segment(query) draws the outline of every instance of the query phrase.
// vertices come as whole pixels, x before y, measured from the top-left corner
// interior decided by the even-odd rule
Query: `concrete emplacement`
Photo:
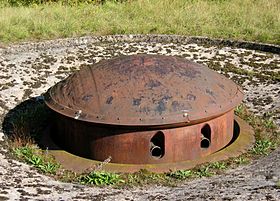
[[[133,172],[142,169],[146,169],[156,172],[163,172],[178,169],[187,169],[201,163],[224,159],[241,154],[254,142],[254,135],[252,129],[242,120],[234,116],[234,108],[242,101],[243,95],[241,89],[230,80],[206,67],[179,57],[154,55],[131,55],[103,61],[81,69],[49,89],[45,96],[45,102],[55,113],[55,118],[46,141],[53,141],[56,145],[51,142],[56,148],[52,153],[65,168],[77,171],[82,171],[110,158],[110,163],[103,164],[103,169],[121,172]],[[67,151],[61,151],[59,147]]]

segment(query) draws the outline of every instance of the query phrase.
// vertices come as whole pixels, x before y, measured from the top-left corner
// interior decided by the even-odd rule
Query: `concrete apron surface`
[[[83,66],[121,55],[126,55],[142,53],[153,54],[175,55],[182,56],[195,62],[202,63],[228,77],[243,87],[244,92],[246,93],[244,102],[256,115],[270,115],[280,127],[280,47],[274,45],[218,40],[205,38],[161,35],[121,35],[119,36],[105,36],[64,39],[34,43],[25,43],[0,48],[0,119],[2,123],[7,112],[22,102],[32,97],[40,97],[48,88]],[[186,182],[176,187],[150,186],[121,189],[90,187],[74,184],[60,182],[39,173],[30,166],[12,159],[7,154],[3,131],[0,130],[0,178],[0,200],[111,200],[204,200],[208,199],[219,200],[280,200],[280,189],[277,183],[280,179],[280,150],[275,150],[272,154],[250,164],[228,171],[224,174],[208,178],[196,179],[190,182]]]

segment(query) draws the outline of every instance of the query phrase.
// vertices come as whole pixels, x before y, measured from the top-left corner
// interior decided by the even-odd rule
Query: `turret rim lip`
[[[185,121],[176,121],[168,123],[150,123],[154,121],[151,119],[146,120],[147,123],[144,123],[135,118],[130,120],[131,123],[106,122],[106,119],[104,120],[95,117],[101,114],[91,114],[85,113],[82,111],[80,112],[86,116],[81,116],[77,118],[78,111],[65,106],[58,103],[52,98],[51,93],[52,88],[50,88],[44,95],[45,102],[48,107],[55,112],[59,114],[78,121],[82,121],[90,123],[98,124],[106,126],[113,126],[136,127],[140,127],[163,128],[168,128],[179,127],[201,123],[212,119],[220,116],[234,109],[238,104],[234,103],[229,104],[223,111],[216,112],[203,117],[199,117],[191,119],[189,117],[185,118]],[[243,99],[243,94],[238,90],[236,94],[236,102],[241,103]],[[170,115],[167,117],[175,119],[179,117],[182,119],[184,113],[180,114]],[[158,119],[153,120],[155,121]],[[63,107],[63,113],[62,109]]]

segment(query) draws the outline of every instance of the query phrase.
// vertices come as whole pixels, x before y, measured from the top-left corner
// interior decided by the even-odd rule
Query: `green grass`
[[[60,165],[53,159],[53,157],[48,154],[47,151],[43,151],[34,146],[29,146],[31,145],[28,146],[12,148],[15,155],[19,158],[23,160],[27,163],[37,168],[38,169],[42,172],[50,174],[55,174],[58,169]]]
[[[265,116],[261,117],[254,115],[250,112],[248,110],[245,105],[241,104],[235,110],[235,114],[239,116],[253,127],[255,134],[256,143],[255,144],[251,151],[254,155],[266,155],[280,145],[280,133],[278,129],[277,130],[277,126],[271,118],[270,116]]]
[[[191,170],[179,170],[177,171],[172,172],[168,173],[167,172],[167,176],[171,177],[172,178],[182,180],[193,177],[194,176],[194,172]]]
[[[161,173],[154,173],[144,169],[134,173],[125,174],[121,174],[121,176],[124,180],[126,182],[121,185],[130,186],[143,186],[149,184],[155,184],[172,185],[173,183],[172,178],[167,175],[169,174]]]
[[[69,5],[73,6],[82,3],[100,4],[107,2],[105,1],[111,1],[120,2],[123,0],[0,0],[0,4],[1,2],[3,5],[16,7],[21,6],[32,6],[44,4],[55,3],[59,2],[65,5]]]
[[[234,0],[221,1],[191,0],[187,1],[183,0],[134,0],[121,3],[114,1],[108,1],[103,4],[88,4],[84,3],[70,6],[64,5],[60,3],[55,4],[37,5],[29,7],[8,7],[3,4],[0,10],[0,40],[2,44],[6,43],[22,41],[89,35],[128,34],[174,34],[187,35],[206,36],[220,38],[240,39],[280,44],[280,5],[279,0]]]
[[[210,165],[202,166],[198,168],[195,172],[196,176],[200,178],[205,177],[209,177],[215,174],[215,173],[211,171],[211,169],[215,169],[211,166],[211,163]]]
[[[242,155],[234,159],[234,162],[238,165],[245,165],[249,163],[249,159]]]
[[[115,185],[120,183],[124,183],[125,181],[122,179],[121,178],[119,174],[102,171],[94,171],[87,174],[81,175],[79,178],[79,182],[82,184],[100,185]]]
[[[252,151],[254,154],[263,155],[269,155],[267,154],[271,151],[270,150],[275,148],[275,144],[270,140],[269,139],[265,139],[263,140],[257,140],[255,145],[252,149]]]
[[[223,170],[227,169],[227,164],[225,162],[221,161],[219,162],[215,162],[211,164],[211,167],[218,170]]]

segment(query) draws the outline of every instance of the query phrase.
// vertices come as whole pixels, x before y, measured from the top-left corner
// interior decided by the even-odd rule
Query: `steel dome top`
[[[179,57],[156,55],[134,55],[130,56],[123,56],[116,58],[102,61],[93,65],[84,67],[74,73],[64,80],[58,83],[48,90],[45,96],[45,101],[48,106],[55,111],[63,115],[83,121],[109,125],[136,126],[166,126],[196,124],[221,115],[229,111],[241,102],[243,98],[243,94],[239,87],[232,81],[207,67]]]

